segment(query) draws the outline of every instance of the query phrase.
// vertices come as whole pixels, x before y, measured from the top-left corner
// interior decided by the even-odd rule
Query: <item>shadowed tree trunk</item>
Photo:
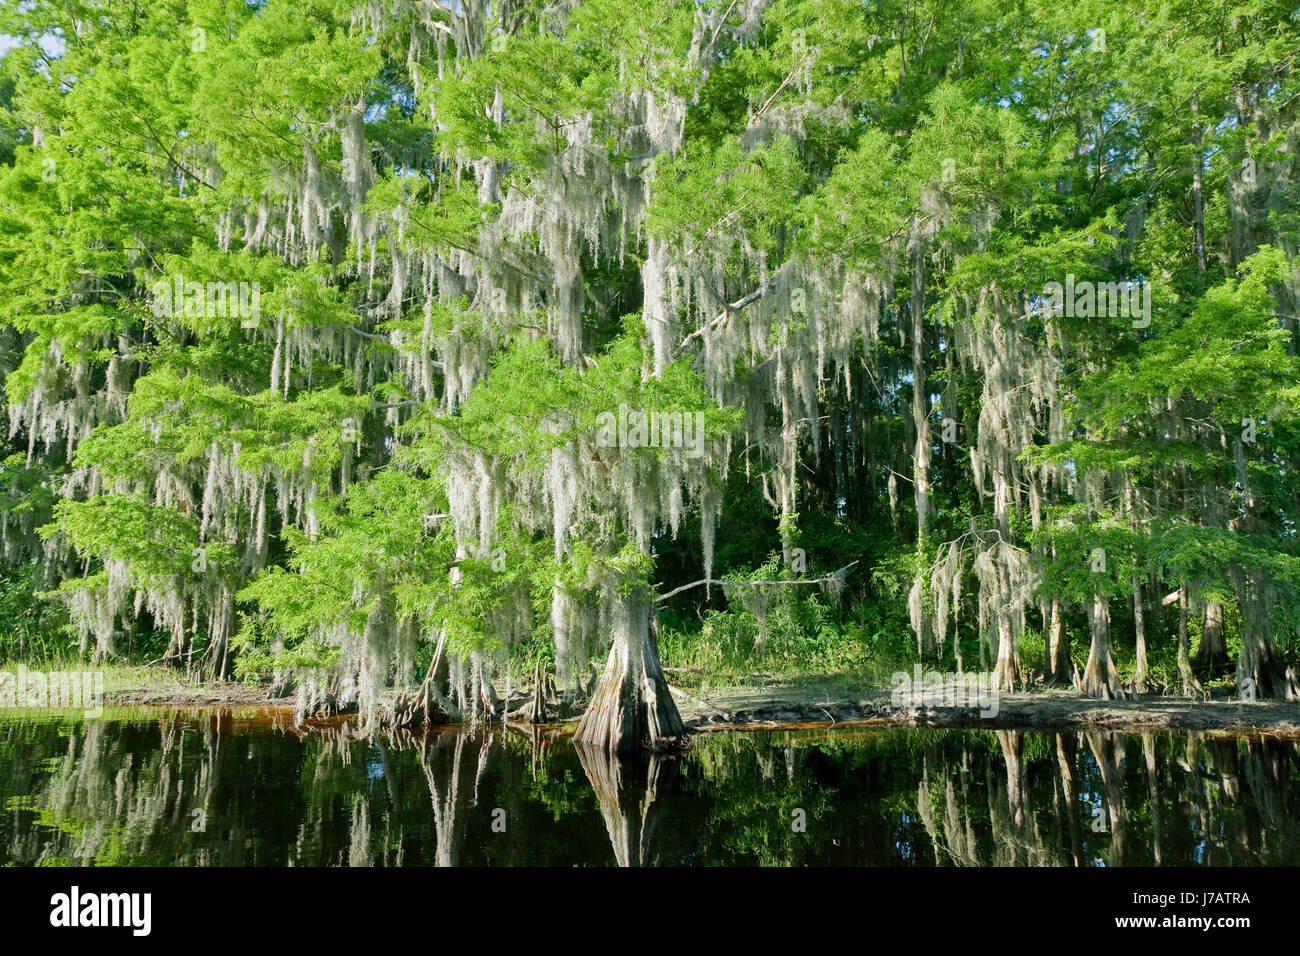
[[[1200,679],[1212,679],[1224,673],[1227,669],[1229,664],[1224,625],[1224,609],[1221,603],[1209,600],[1206,605],[1202,636],[1193,662],[1194,670]]]
[[[172,629],[168,647],[162,658],[163,662],[177,668],[183,668],[185,664],[185,649],[186,639],[184,629],[179,623]],[[86,643],[83,639],[82,654],[86,649]]]
[[[1246,630],[1243,634],[1242,650],[1237,669],[1237,688],[1239,696],[1244,699],[1271,698],[1290,700],[1300,700],[1300,674],[1295,666],[1287,667],[1280,661],[1271,641],[1267,635],[1259,635]]]
[[[612,596],[613,642],[605,668],[594,690],[591,700],[576,729],[575,741],[625,754],[643,748],[655,751],[679,749],[686,745],[686,732],[662,671],[657,645],[650,627],[651,602],[644,588],[638,586],[631,594]]]
[[[1205,692],[1194,674],[1189,655],[1188,621],[1189,599],[1187,586],[1184,582],[1179,588],[1179,615],[1177,660],[1180,677],[1182,681],[1184,697],[1202,697]]]
[[[1275,698],[1289,700],[1300,700],[1300,676],[1294,667],[1288,668],[1278,656],[1272,638],[1269,610],[1255,593],[1251,593],[1244,602],[1241,650],[1236,672],[1237,693],[1241,699]]]

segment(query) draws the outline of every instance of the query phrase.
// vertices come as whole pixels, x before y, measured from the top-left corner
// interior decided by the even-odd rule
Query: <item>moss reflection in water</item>
[[[346,721],[296,730],[282,713],[131,712],[103,719],[0,717],[0,863],[22,865],[764,865],[1037,865],[1064,866],[1300,864],[1300,743],[1268,737],[1235,738],[1200,734],[836,729],[700,735],[682,758],[616,760],[537,729],[481,729],[363,739]]]

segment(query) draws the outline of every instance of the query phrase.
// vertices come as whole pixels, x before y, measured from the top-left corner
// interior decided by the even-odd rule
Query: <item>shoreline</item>
[[[1135,700],[1098,700],[1079,697],[1069,690],[1051,689],[1000,694],[996,715],[984,717],[977,706],[956,707],[892,704],[889,688],[855,691],[834,682],[809,680],[782,686],[719,687],[702,695],[678,693],[678,710],[690,734],[803,727],[823,729],[849,724],[861,727],[911,727],[1047,731],[1095,728],[1105,730],[1186,730],[1243,733],[1264,732],[1300,738],[1300,702],[1220,700],[1200,701],[1151,694]],[[255,706],[292,710],[292,699],[270,699],[265,688],[244,684],[228,683],[147,688],[124,688],[108,693],[106,704],[171,707]],[[541,725],[550,728],[572,728],[577,716]],[[524,691],[514,692],[509,709],[513,713],[528,697]]]
[[[967,706],[895,705],[887,687],[851,687],[832,678],[801,678],[787,682],[673,691],[683,723],[690,735],[745,730],[859,728],[924,728],[1053,731],[1089,729],[1138,732],[1158,730],[1213,731],[1234,734],[1264,733],[1300,739],[1300,701],[1214,699],[1203,701],[1151,694],[1136,699],[1102,700],[1083,698],[1066,689],[1045,689],[999,694],[996,713],[985,717],[974,702]],[[191,710],[257,708],[288,715],[294,710],[293,698],[269,698],[267,687],[236,682],[186,683],[177,676],[141,668],[109,670],[103,706]],[[535,727],[548,732],[570,733],[577,722],[577,714],[535,725],[509,719],[510,726]],[[520,688],[512,693],[507,711],[516,714],[530,697]],[[307,718],[306,724],[327,724],[348,718],[346,714],[330,718]],[[452,722],[438,727],[466,726]]]
[[[1077,697],[1070,692],[1048,690],[1001,695],[998,714],[984,718],[977,707],[895,706],[887,693],[866,699],[818,702],[792,706],[789,701],[760,702],[724,715],[693,707],[691,715],[682,714],[689,732],[704,733],[743,729],[782,729],[794,725],[823,728],[835,726],[1036,731],[1041,732],[1087,730],[1138,732],[1169,730],[1226,732],[1232,734],[1267,734],[1300,738],[1300,703],[1281,701],[1246,702],[1230,700],[1196,702],[1181,698],[1150,695],[1137,700],[1097,700]]]

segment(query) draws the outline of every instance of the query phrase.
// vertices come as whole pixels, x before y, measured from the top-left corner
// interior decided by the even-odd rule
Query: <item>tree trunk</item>
[[[525,714],[527,720],[531,723],[545,723],[547,719],[546,704],[546,676],[539,658],[535,667],[533,692],[530,702],[527,706]]]
[[[1150,670],[1147,651],[1145,610],[1141,577],[1135,573],[1130,579],[1132,594],[1132,608],[1134,619],[1136,670],[1133,685],[1136,693],[1145,693]],[[1136,490],[1131,480],[1127,480],[1125,491],[1126,504],[1131,528],[1135,535],[1139,532]]]
[[[1082,681],[1082,693],[1088,697],[1110,699],[1120,696],[1119,678],[1110,652],[1110,617],[1108,600],[1099,593],[1095,595],[1090,615],[1091,641],[1089,656]]]
[[[1179,591],[1179,622],[1177,659],[1180,676],[1182,680],[1184,697],[1202,697],[1205,693],[1203,688],[1195,676],[1189,657],[1187,624],[1188,618],[1189,597],[1186,584],[1181,584]]]
[[[480,673],[480,699],[487,717],[492,718],[499,716],[503,712],[504,704],[492,683],[485,673]]]
[[[1193,158],[1194,162],[1192,195],[1193,215],[1193,231],[1194,249],[1198,272],[1203,274],[1207,270],[1208,264],[1205,235],[1205,207],[1203,183],[1204,152],[1202,148],[1202,129],[1200,123],[1197,97],[1193,95],[1191,99],[1191,108],[1194,125],[1193,134]]]
[[[1052,598],[1050,624],[1048,640],[1047,683],[1073,686],[1075,668],[1072,658],[1071,640],[1064,627],[1062,603],[1058,594],[1054,594]],[[1053,562],[1057,561],[1057,552],[1054,545],[1050,554]],[[1055,489],[1052,490],[1052,503],[1055,504],[1057,496]]]
[[[686,745],[686,732],[663,674],[656,642],[650,630],[651,603],[644,589],[639,587],[633,594],[615,597],[613,642],[608,659],[588,706],[577,726],[575,740],[611,751],[625,753],[644,748],[655,751],[679,749]]]
[[[1300,699],[1300,681],[1295,668],[1287,668],[1277,655],[1268,628],[1268,612],[1257,599],[1252,599],[1243,616],[1242,645],[1236,673],[1237,697],[1244,699],[1272,698],[1290,700]]]
[[[429,726],[448,718],[444,688],[448,679],[448,663],[446,651],[446,637],[444,632],[439,637],[429,668],[419,690],[411,695],[399,698],[394,702],[390,722],[394,727]]]
[[[1212,679],[1226,672],[1229,664],[1224,625],[1224,609],[1222,603],[1210,601],[1206,606],[1202,635],[1193,663],[1194,669],[1200,679]]]
[[[994,677],[999,690],[1010,692],[1015,691],[1015,683],[1020,675],[1020,664],[1018,654],[1018,633],[1011,620],[1009,608],[1004,604],[997,610],[999,642]],[[994,488],[994,515],[1000,540],[1008,543],[1011,539],[1010,519],[1013,493],[1010,477],[1004,458],[993,465],[992,473]],[[999,560],[1000,592],[1005,602],[1012,593],[1010,574],[1006,560]]]
[[[1149,673],[1143,593],[1140,577],[1134,576],[1131,580],[1133,592],[1133,606],[1136,652],[1136,671],[1134,681],[1134,689],[1141,694],[1146,692]]]
[[[185,647],[186,643],[185,632],[183,625],[173,627],[168,647],[162,658],[163,662],[177,668],[185,667]]]
[[[1062,607],[1058,596],[1052,599],[1049,637],[1047,671],[1048,683],[1070,686],[1073,681],[1073,667],[1071,641],[1064,627]]]
[[[924,317],[926,273],[924,245],[917,236],[913,261],[910,307],[912,322],[912,414],[916,431],[913,461],[914,497],[917,526],[917,577],[913,583],[921,588],[921,611],[916,622],[919,658],[924,662],[935,657],[934,639],[925,605],[927,580],[924,570],[928,559],[929,500],[928,477],[931,458],[931,441],[925,360],[925,332]]]
[[[1015,636],[1011,620],[1005,611],[999,610],[997,614],[997,622],[999,638],[997,658],[992,678],[999,691],[1015,692],[1015,684],[1019,674]]]

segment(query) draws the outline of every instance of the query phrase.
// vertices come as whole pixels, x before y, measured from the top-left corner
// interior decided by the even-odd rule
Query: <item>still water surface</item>
[[[288,717],[272,711],[184,712],[149,710],[102,719],[0,716],[0,865],[686,865],[1300,865],[1300,742],[1267,737],[1235,738],[1183,732],[1138,734],[846,729],[704,734],[682,758],[618,762],[532,730],[450,730],[430,735],[365,738],[345,723],[295,731]]]

